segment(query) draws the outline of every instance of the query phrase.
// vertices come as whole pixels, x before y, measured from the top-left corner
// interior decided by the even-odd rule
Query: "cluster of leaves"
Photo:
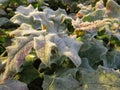
[[[120,88],[120,71],[119,73],[120,65],[120,15],[119,10],[120,12],[120,6],[116,2],[112,0],[108,0],[105,7],[103,1],[101,0],[94,4],[96,6],[79,4],[78,6],[80,9],[74,18],[68,15],[64,9],[60,9],[54,10],[48,7],[43,7],[41,12],[38,7],[36,8],[35,0],[28,0],[31,4],[27,6],[18,6],[13,16],[8,21],[13,25],[17,25],[16,29],[10,32],[9,35],[12,37],[12,41],[11,45],[3,49],[3,43],[5,42],[4,37],[6,33],[2,33],[0,39],[2,43],[0,49],[3,50],[1,53],[5,50],[7,51],[7,55],[0,56],[0,83],[1,81],[0,88],[2,90],[12,90],[16,88],[19,90],[28,90],[28,88],[31,90],[119,90]],[[29,3],[20,1],[26,5]],[[1,22],[1,26],[6,24]],[[62,2],[67,2],[67,0],[63,0]],[[47,0],[43,2],[49,2],[49,0]],[[59,1],[60,0],[55,0],[55,2]]]

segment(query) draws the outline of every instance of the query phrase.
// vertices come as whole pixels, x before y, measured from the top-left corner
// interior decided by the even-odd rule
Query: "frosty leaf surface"
[[[81,64],[81,60],[77,53],[78,53],[78,51],[80,47],[80,46],[83,44],[76,41],[73,42],[74,39],[71,38],[64,34],[59,35],[61,34],[56,35],[58,34],[49,34],[45,36],[41,36],[37,38],[35,38],[35,47],[34,47],[38,56],[43,58],[43,62],[46,62],[44,61],[48,60],[47,62],[49,61],[51,54],[50,55],[52,47],[56,47],[57,48],[59,53],[61,56],[64,55],[71,59],[73,63],[77,66],[79,66]],[[41,53],[37,53],[40,52],[44,52],[40,54]],[[40,48],[40,51],[39,50]]]
[[[90,48],[86,50],[84,49],[83,50],[85,50],[85,51],[82,51],[80,53],[81,58],[87,58],[89,62],[89,64],[92,66],[101,61],[105,59],[105,56],[107,52],[107,48],[103,46],[102,42],[101,41],[95,40],[93,39],[93,41],[90,41],[89,45],[90,44]],[[85,48],[84,46],[83,48]],[[84,44],[83,44],[84,45]],[[81,49],[82,49],[82,48]],[[93,52],[94,51],[94,52]]]
[[[3,76],[3,80],[6,80],[7,78],[11,78],[12,75],[13,77],[15,73],[19,71],[20,66],[22,65],[26,55],[30,53],[28,52],[30,52],[32,47],[33,47],[33,43],[31,35],[30,37],[17,37],[15,41],[14,40],[14,45],[12,46],[7,47],[8,57],[7,64],[5,72]]]
[[[88,75],[88,72],[84,70],[81,70],[81,72],[82,76],[80,80],[81,80],[82,84],[82,89],[80,90],[119,90],[120,88],[119,84],[120,82],[120,78],[119,80],[120,73],[114,70],[107,68],[106,68],[100,66],[97,71],[90,71]]]
[[[102,20],[104,18],[105,12],[104,10],[97,10],[93,12],[84,16],[82,19],[84,21],[89,21],[89,22],[97,20]]]
[[[114,50],[107,53],[107,59],[105,59],[104,66],[111,68],[113,68],[118,69],[120,66],[120,59],[119,61],[120,56],[120,52],[116,50]]]
[[[11,18],[11,21],[20,25],[23,23],[30,24],[28,25],[34,26],[32,27],[39,29],[37,28],[41,28],[40,21],[38,20],[33,20],[35,19],[31,16],[27,16],[20,14],[19,14],[15,15],[15,16]]]
[[[68,75],[62,78],[60,77],[50,76],[46,76],[44,77],[45,79],[43,83],[43,87],[42,85],[43,89],[44,90],[79,90],[80,89],[79,86],[79,82],[72,77],[71,75]]]
[[[50,40],[51,36],[50,35],[42,36],[41,34],[41,36],[34,38],[34,49],[36,50],[37,56],[41,59],[43,63],[49,66],[50,64],[50,58],[52,54],[51,55],[51,50],[55,47],[56,47],[55,43],[51,42]]]
[[[28,90],[28,88],[26,84],[22,82],[13,80],[9,80],[7,81],[3,84],[0,84],[0,90]]]
[[[20,27],[15,30],[11,32],[10,31],[10,36],[15,36],[16,37],[23,36],[27,36],[32,35],[37,37],[38,36],[41,34],[43,35],[47,32],[43,30],[44,31],[39,31],[35,29],[32,29],[34,28],[30,25],[25,23],[22,23]]]
[[[119,5],[113,0],[108,0],[107,4],[106,5],[106,12],[108,16],[109,17],[116,18],[120,18],[120,12],[119,14],[120,10],[120,5]]]
[[[78,51],[80,47],[82,44],[82,43],[76,41],[72,38],[71,38],[68,36],[64,34],[60,34],[58,35],[54,35],[52,39],[53,39],[53,42],[55,42],[58,49],[58,53],[59,51],[60,55],[64,55],[68,57],[68,59],[69,57],[71,61],[72,59],[72,61],[75,65],[76,66],[78,67],[81,63],[81,60],[79,56],[78,55]]]
[[[20,6],[18,7],[15,13],[18,14],[16,13],[20,13],[24,15],[29,15],[32,11],[33,13],[34,9],[32,5],[27,6],[29,7]]]
[[[1,26],[11,21],[8,20],[10,19],[8,19],[4,17],[3,17],[1,18],[0,19],[0,26]]]

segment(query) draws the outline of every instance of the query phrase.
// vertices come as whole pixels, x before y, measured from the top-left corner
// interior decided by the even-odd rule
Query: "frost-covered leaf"
[[[82,81],[82,89],[80,90],[119,90],[120,88],[120,84],[119,86],[120,80],[119,76],[120,78],[120,72],[118,72],[112,69],[101,67],[99,67],[97,71],[89,71],[89,72],[85,70],[84,69],[80,71],[81,75],[80,80],[81,83]]]
[[[31,16],[27,16],[20,14],[19,14],[15,15],[15,16],[11,18],[11,21],[20,25],[23,23],[29,24],[30,25],[37,29],[41,28],[41,24],[39,20],[33,20],[35,19]]]
[[[20,13],[24,15],[29,15],[32,11],[33,13],[35,9],[34,9],[32,5],[27,6],[29,7],[20,6],[18,7],[16,13],[15,11],[16,15],[18,13]]]
[[[13,77],[15,73],[19,71],[20,66],[22,65],[25,58],[28,53],[29,55],[29,51],[30,53],[32,46],[33,48],[33,40],[32,36],[28,37],[17,37],[15,41],[14,39],[14,42],[12,46],[7,47],[8,57],[7,62],[6,69],[3,75],[3,81],[12,77],[12,75]]]
[[[92,22],[90,21],[101,20],[106,16],[104,16],[105,14],[105,10],[100,10],[102,9],[98,10],[97,10],[84,16],[83,16],[82,20],[85,21]]]
[[[16,30],[10,33],[10,34],[15,36],[16,40],[16,43],[13,43],[13,45],[7,48],[8,54],[8,65],[6,66],[6,70],[4,74],[3,79],[4,80],[10,77],[11,79],[11,72],[12,74],[12,75],[17,72],[19,71],[19,69],[23,62],[25,57],[30,51],[33,46],[37,54],[38,58],[40,58],[42,62],[43,63],[47,66],[50,66],[51,62],[50,61],[52,54],[51,52],[54,47],[55,47],[58,49],[58,53],[62,56],[64,55],[72,60],[72,61],[77,67],[81,64],[81,60],[78,54],[79,49],[82,43],[77,42],[75,39],[73,39],[67,35],[63,34],[59,34],[62,32],[58,30],[60,30],[64,31],[66,29],[60,27],[64,27],[64,24],[61,24],[61,21],[66,13],[64,10],[60,9],[59,9],[56,11],[54,11],[50,9],[46,9],[42,12],[35,10],[32,12],[30,11],[34,9],[30,6],[26,7],[19,7],[16,13],[16,14],[11,20],[18,22],[20,22],[21,26]],[[34,19],[33,22],[37,20],[40,20],[42,24],[43,26],[44,24],[46,30],[38,31],[32,28],[31,25],[32,24],[29,25],[21,22],[22,19],[20,19],[22,15],[24,17],[23,22],[24,22],[25,18],[30,16]],[[26,12],[20,10],[28,10],[27,14]],[[20,18],[14,18],[17,17],[18,17],[19,15]],[[28,17],[29,22],[30,24],[31,19],[30,21]],[[26,15],[27,15],[29,16],[25,16]],[[14,73],[12,73],[13,71]],[[16,65],[13,65],[14,64]]]
[[[19,81],[11,80],[6,81],[4,84],[0,84],[0,90],[28,90],[28,88],[26,84]]]
[[[88,14],[93,11],[93,9],[91,5],[86,6],[82,4],[78,4],[78,6],[80,9],[76,15],[76,17],[82,18],[84,16]]]
[[[20,25],[23,23],[26,23],[32,25],[32,27],[34,27],[36,29],[41,29],[41,24],[40,19],[38,15],[38,10],[33,8],[32,4],[31,6],[30,4],[28,7],[20,6],[18,7],[15,13],[16,13],[11,19],[11,21]]]
[[[8,2],[8,0],[0,0],[0,4]]]
[[[88,32],[96,31],[96,33],[98,29],[99,31],[99,28],[105,25],[108,25],[109,23],[109,19],[105,19],[101,20],[97,20],[93,22],[89,22],[85,21],[87,22],[82,22],[81,20],[81,23],[79,19],[79,21],[73,21],[73,23],[76,23],[74,24],[73,24],[75,28],[79,29],[80,30],[84,30]]]
[[[104,6],[104,2],[103,1],[105,0],[100,0],[96,3],[95,8],[95,10],[106,8]]]
[[[39,13],[39,17],[41,18],[41,23],[47,27],[45,28],[49,31],[47,32],[55,32],[53,33],[58,32],[63,32],[67,29],[67,25],[63,22],[67,19],[71,20],[71,18],[67,16],[66,12],[65,11],[65,10],[59,8],[59,9],[55,11],[51,10],[53,9],[47,8],[42,11],[44,12]]]
[[[82,58],[82,60],[81,58],[82,62],[80,66],[80,68],[83,68],[87,70],[94,70],[90,65],[87,58]]]
[[[120,5],[119,5],[113,0],[108,0],[108,1],[106,5],[106,10],[108,17],[119,18],[120,18],[120,12],[119,14],[120,10]]]
[[[6,10],[0,9],[0,15],[6,15],[8,14],[4,11]]]
[[[80,85],[78,81],[73,78],[71,74],[67,75],[61,78],[62,77],[50,76],[45,75],[43,84],[42,88],[43,86],[43,90],[80,90],[80,86],[78,85]]]
[[[53,33],[49,34],[45,36],[41,36],[37,38],[35,38],[35,47],[34,47],[36,51],[39,58],[44,59],[42,60],[44,64],[45,63],[47,62],[47,64],[49,60],[51,55],[50,52],[51,54],[52,47],[56,47],[57,48],[60,55],[60,56],[64,55],[71,59],[72,61],[77,67],[81,64],[81,60],[79,56],[78,57],[78,53],[80,46],[83,44],[76,41],[72,38],[71,38],[68,36],[64,34],[60,34],[56,35],[58,34],[51,34]]]
[[[11,32],[10,31],[10,36],[15,36],[16,37],[23,36],[27,36],[31,35],[38,36],[41,34],[43,35],[47,32],[44,30],[40,31],[33,29],[31,25],[24,23],[22,23],[20,27],[15,30]]]
[[[77,42],[75,39],[71,38],[68,36],[64,34],[59,34],[57,35],[53,35],[52,41],[55,43],[58,49],[58,52],[62,55],[64,55],[68,57],[68,59],[69,57],[71,61],[72,59],[72,61],[77,67],[81,64],[81,60],[79,56],[78,57],[78,53],[80,46],[83,44],[81,42]]]
[[[35,37],[34,40],[34,49],[36,50],[37,56],[41,59],[44,64],[49,66],[50,64],[50,58],[52,54],[51,52],[54,47],[56,47],[55,43],[54,43],[50,41],[51,37],[50,35],[42,36],[42,35],[38,37]]]
[[[68,19],[67,17],[68,17],[65,11],[65,10],[59,8],[59,9],[55,11],[49,8],[46,8],[42,11],[44,12],[41,12],[36,9],[35,9],[30,5],[27,7],[21,6],[17,8],[16,15],[11,18],[11,21],[15,23],[17,23],[21,25],[23,23],[27,23],[31,25],[37,29],[42,29],[40,28],[41,26],[40,22],[41,23],[42,21],[42,25],[43,25],[49,29],[48,31],[50,31],[51,29],[55,30],[54,29],[57,31],[62,31],[66,29],[65,23],[63,23],[61,19],[64,17]]]
[[[86,50],[84,49],[83,50],[85,50],[85,51],[82,51],[82,47],[81,47],[80,56],[81,56],[81,58],[87,58],[90,65],[94,67],[95,64],[105,59],[105,56],[107,52],[107,48],[103,46],[103,43],[100,41],[99,40],[95,40],[95,39],[92,40],[91,41],[89,41],[89,44],[90,44],[90,48]],[[84,46],[83,48],[85,48]],[[84,44],[83,45],[84,45]],[[86,48],[87,48],[87,47]]]
[[[0,18],[0,26],[1,26],[9,22],[10,22],[10,20],[4,17]]]
[[[107,53],[107,59],[105,59],[104,66],[111,68],[118,69],[120,66],[120,52],[116,50],[114,50]]]

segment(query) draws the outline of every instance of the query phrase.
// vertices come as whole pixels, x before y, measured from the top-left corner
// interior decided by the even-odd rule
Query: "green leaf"
[[[34,80],[39,77],[39,72],[34,68],[32,64],[30,65],[31,64],[27,65],[23,65],[22,68],[23,68],[21,72],[18,73],[19,77],[20,77],[19,80],[27,84],[28,84]],[[28,63],[33,63],[31,62],[25,62]]]

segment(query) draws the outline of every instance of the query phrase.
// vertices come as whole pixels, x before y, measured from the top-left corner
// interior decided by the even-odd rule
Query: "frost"
[[[47,76],[46,74],[45,79],[43,83],[43,89],[46,90],[69,90],[67,89],[72,90],[79,90],[80,89],[79,82],[73,78],[71,74],[69,74],[63,77]]]
[[[7,80],[4,84],[0,84],[0,90],[28,90],[27,85],[24,83],[18,81],[12,80],[8,81]]]
[[[52,37],[48,37],[51,35],[42,36],[42,35],[38,37],[35,37],[34,40],[34,48],[36,52],[38,57],[41,59],[44,64],[49,65],[50,65],[50,58],[52,54],[51,51],[54,47],[56,47],[55,43],[51,42],[50,39]]]
[[[28,55],[31,50],[33,46],[33,42],[31,36],[29,37],[17,37],[15,41],[14,40],[14,45],[12,46],[7,47],[8,57],[7,62],[6,69],[3,76],[3,81],[7,79],[9,79],[14,76],[15,72],[18,72],[20,67],[23,63],[24,59],[26,56],[27,55]]]
[[[113,0],[108,0],[106,7],[106,12],[108,16],[109,17],[116,18],[120,18],[120,12],[119,14],[120,8],[120,6]]]
[[[83,84],[82,85],[82,89],[80,90],[119,90],[120,88],[120,84],[119,86],[120,80],[119,78],[120,74],[120,73],[114,70],[107,68],[102,67],[100,66],[97,71],[89,71],[89,75],[88,72],[85,70],[81,70],[81,75],[82,73],[81,77],[82,75],[81,79],[80,79]]]
[[[19,72],[19,70],[25,59],[25,58],[30,52],[32,48],[34,49],[37,55],[37,57],[41,59],[42,63],[43,63],[48,67],[50,67],[51,61],[52,57],[51,59],[52,54],[51,51],[56,48],[57,50],[58,48],[58,54],[59,54],[61,58],[63,55],[67,57],[73,62],[76,67],[79,67],[81,63],[81,59],[78,55],[78,52],[82,44],[82,43],[75,40],[75,37],[74,39],[66,34],[65,35],[65,30],[67,29],[66,25],[62,20],[68,19],[68,18],[65,11],[61,9],[54,11],[48,8],[46,9],[42,12],[35,10],[31,5],[27,7],[20,6],[17,10],[16,15],[11,18],[12,22],[17,22],[21,26],[14,31],[9,34],[12,36],[14,36],[13,42],[11,46],[7,47],[8,58],[7,62],[6,69],[3,75],[3,79],[2,80],[4,81],[8,79],[11,79],[15,74],[15,73]],[[38,26],[44,26],[44,28],[41,28],[41,30],[34,29],[33,25],[35,26],[34,20],[35,21],[38,20],[41,24]],[[32,19],[33,20],[32,24],[30,24]],[[31,18],[30,20],[30,15],[31,17]],[[34,12],[31,12],[32,11]]]

